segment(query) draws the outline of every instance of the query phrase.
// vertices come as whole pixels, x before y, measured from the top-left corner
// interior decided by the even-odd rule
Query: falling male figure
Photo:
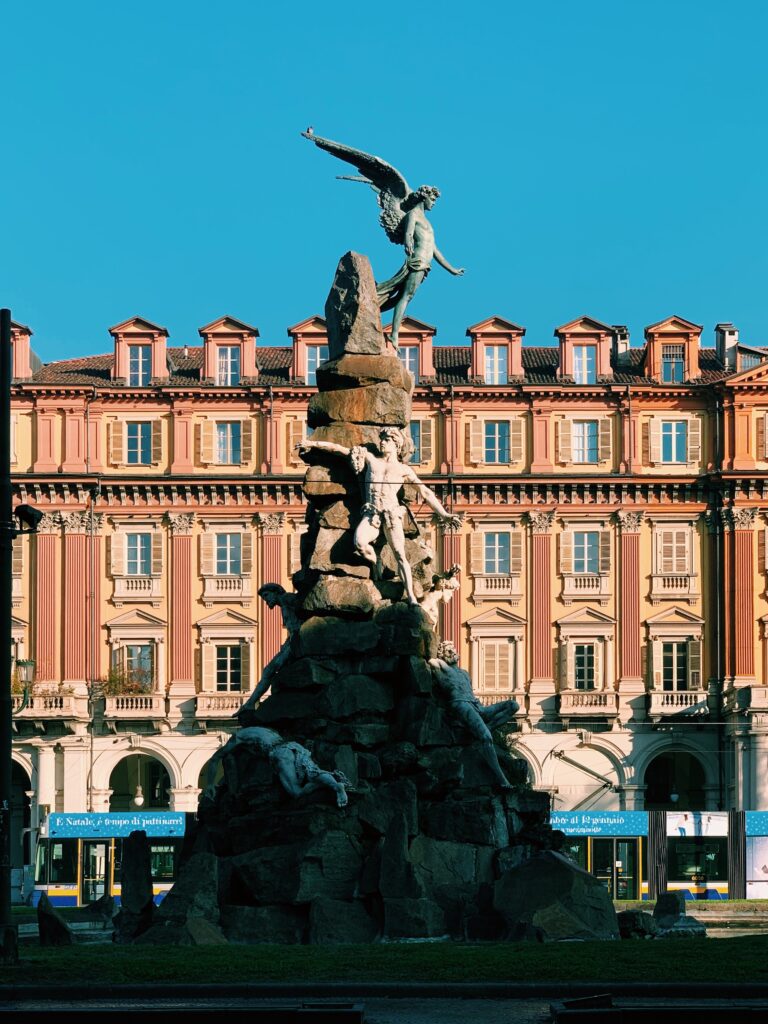
[[[450,641],[439,643],[437,657],[429,660],[436,684],[447,698],[451,709],[477,739],[481,741],[484,758],[502,788],[511,788],[500,766],[491,731],[500,727],[512,719],[519,708],[518,702],[510,699],[488,706],[483,706],[474,694],[469,674],[458,666],[458,654]]]
[[[335,443],[309,440],[300,443],[296,448],[301,455],[313,450],[324,451],[348,458],[355,473],[363,475],[365,502],[361,510],[361,518],[355,530],[354,543],[356,552],[374,566],[378,561],[373,545],[382,531],[393,552],[408,603],[417,605],[412,573],[406,552],[403,521],[408,509],[399,499],[403,484],[412,484],[417,487],[422,498],[444,523],[459,526],[461,518],[448,513],[432,490],[421,482],[412,468],[400,460],[406,444],[404,434],[398,428],[383,428],[380,435],[378,456],[361,446],[350,448]]]
[[[234,717],[239,717],[245,712],[249,712],[257,706],[263,696],[269,689],[276,674],[288,660],[292,638],[299,629],[301,624],[297,612],[299,596],[287,592],[280,584],[266,583],[258,591],[258,596],[262,598],[270,609],[280,607],[283,625],[288,635],[278,652],[263,669],[261,680],[247,701]]]

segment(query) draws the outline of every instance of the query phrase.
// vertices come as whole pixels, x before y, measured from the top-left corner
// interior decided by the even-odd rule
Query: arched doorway
[[[689,752],[669,751],[659,755],[650,762],[645,773],[645,810],[684,811],[696,811],[705,809],[705,773],[701,762]]]
[[[110,775],[109,788],[113,791],[110,800],[110,811],[165,809],[170,808],[170,797],[171,781],[168,771],[160,761],[150,755],[144,754],[135,754],[123,758],[115,767]]]
[[[24,768],[13,760],[11,786],[11,879],[12,901],[23,902],[31,885],[31,870],[33,850],[30,831],[31,819],[31,801],[27,794],[31,789],[31,781]]]

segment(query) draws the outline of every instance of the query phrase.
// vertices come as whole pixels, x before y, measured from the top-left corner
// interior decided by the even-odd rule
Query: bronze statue
[[[393,308],[391,343],[397,348],[401,323],[408,305],[419,286],[429,273],[433,259],[451,274],[458,276],[464,275],[464,269],[453,267],[436,246],[433,229],[426,216],[440,194],[436,187],[425,185],[413,192],[398,170],[378,157],[319,136],[309,130],[302,135],[330,154],[353,165],[361,172],[361,176],[338,176],[343,180],[359,181],[370,185],[376,193],[381,211],[380,222],[391,242],[404,245],[406,259],[402,266],[393,277],[376,285],[382,312]]]

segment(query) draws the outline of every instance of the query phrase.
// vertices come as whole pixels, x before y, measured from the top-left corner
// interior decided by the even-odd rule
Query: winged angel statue
[[[377,194],[378,203],[381,209],[380,222],[390,240],[396,244],[405,246],[405,262],[393,277],[376,285],[381,311],[394,309],[391,336],[392,343],[397,349],[400,328],[407,306],[420,285],[429,273],[433,259],[452,275],[460,276],[464,274],[464,269],[453,267],[436,246],[433,229],[425,214],[431,209],[440,194],[437,188],[425,184],[413,192],[400,172],[380,158],[337,142],[320,137],[310,129],[301,134],[330,154],[356,167],[361,176],[338,176],[343,180],[351,180],[369,184]]]

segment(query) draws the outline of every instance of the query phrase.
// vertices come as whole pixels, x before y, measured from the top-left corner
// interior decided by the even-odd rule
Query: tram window
[[[36,883],[41,884],[77,884],[77,840],[53,840],[41,841],[38,847],[36,862]]]
[[[175,867],[177,847],[174,843],[153,844],[151,846],[151,871],[153,880],[157,882],[172,882],[175,877]]]
[[[690,879],[695,875],[703,875],[707,881],[727,881],[727,837],[674,837],[668,839],[668,878],[675,881]]]
[[[587,837],[566,836],[566,841],[562,849],[563,853],[578,864],[582,869],[587,870]]]

